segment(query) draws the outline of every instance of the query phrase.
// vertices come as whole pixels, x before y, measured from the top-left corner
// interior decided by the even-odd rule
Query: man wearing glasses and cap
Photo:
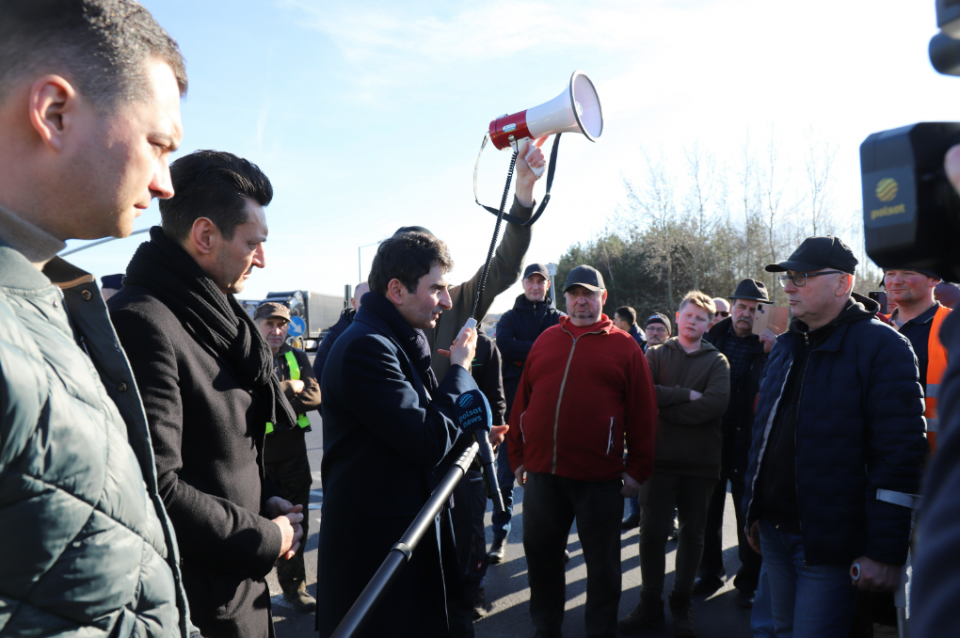
[[[764,372],[756,410],[744,500],[750,545],[763,554],[769,580],[771,603],[777,634],[819,638],[846,637],[854,617],[857,590],[890,591],[899,584],[900,570],[908,554],[912,510],[897,503],[900,495],[918,492],[925,449],[922,394],[914,355],[907,339],[875,318],[879,304],[852,292],[857,259],[841,240],[831,236],[807,238],[787,261],[766,266],[769,272],[786,272],[778,278],[785,291],[793,318],[789,330],[780,336]],[[849,574],[856,565],[860,576],[855,582]]]
[[[744,491],[744,477],[750,445],[754,403],[759,391],[760,377],[775,337],[771,330],[765,341],[752,332],[757,306],[761,303],[770,303],[764,283],[753,279],[745,279],[739,283],[734,293],[730,298],[733,303],[732,314],[712,327],[705,336],[730,362],[730,399],[721,427],[723,437],[720,480],[711,499],[707,515],[703,556],[699,573],[693,587],[693,595],[709,595],[724,585],[725,571],[722,554],[722,532],[723,514],[727,497],[727,480],[731,482],[731,490],[738,527],[742,528],[745,524],[740,504]],[[738,605],[752,607],[759,578],[761,558],[749,545],[742,530],[738,533],[740,566],[735,579]]]

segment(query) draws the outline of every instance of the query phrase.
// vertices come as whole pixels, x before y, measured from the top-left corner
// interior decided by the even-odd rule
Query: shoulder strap
[[[523,221],[509,213],[504,213],[502,218],[509,222],[523,226],[528,226],[532,225],[537,221],[544,211],[551,197],[552,186],[556,167],[559,142],[561,134],[557,133],[555,137],[551,152],[548,169],[545,195],[538,208],[531,218],[527,221]],[[485,136],[482,143],[475,167],[473,180],[475,200],[477,204],[495,216],[500,216],[500,210],[480,203],[478,198],[477,189],[477,178],[480,158],[489,140],[489,136]]]

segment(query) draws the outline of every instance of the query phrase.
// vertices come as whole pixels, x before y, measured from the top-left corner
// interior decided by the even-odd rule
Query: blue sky
[[[622,176],[642,178],[645,151],[675,159],[695,143],[716,157],[719,166],[735,164],[747,139],[759,148],[772,134],[788,167],[788,188],[802,191],[801,160],[811,137],[837,148],[832,206],[842,223],[849,222],[859,210],[859,145],[869,133],[915,122],[960,119],[960,79],[936,75],[927,58],[927,41],[936,31],[934,2],[808,0],[802,4],[746,0],[707,1],[481,2],[342,2],[326,0],[143,0],[162,25],[177,39],[187,60],[190,89],[181,106],[185,135],[179,155],[202,147],[230,151],[257,163],[272,180],[276,196],[268,210],[267,268],[254,272],[243,298],[260,298],[271,290],[307,289],[336,295],[358,279],[357,247],[381,240],[401,225],[422,224],[449,243],[456,264],[451,281],[463,281],[482,265],[495,219],[472,203],[473,163],[490,119],[555,98],[576,68],[586,71],[599,89],[606,129],[597,144],[572,134],[563,137],[552,204],[534,230],[529,259],[555,262],[569,246],[602,233],[624,198]],[[142,235],[79,252],[69,259],[99,275],[123,271]],[[488,149],[481,165],[481,200],[497,204],[509,156]],[[135,225],[143,229],[160,221],[156,203]],[[494,310],[506,310],[520,291],[519,285],[496,301]],[[362,271],[367,272],[375,248],[363,249]]]

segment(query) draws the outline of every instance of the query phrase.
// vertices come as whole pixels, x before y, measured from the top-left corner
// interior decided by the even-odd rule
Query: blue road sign
[[[298,316],[291,317],[288,335],[292,337],[297,337],[302,335],[306,329],[306,324],[303,318]]]

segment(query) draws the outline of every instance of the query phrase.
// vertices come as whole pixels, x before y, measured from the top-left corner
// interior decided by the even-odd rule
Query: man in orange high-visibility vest
[[[934,299],[934,291],[941,278],[933,272],[928,270],[890,269],[885,272],[884,283],[890,299],[896,302],[897,308],[890,316],[890,324],[910,340],[918,361],[920,383],[924,387],[925,410],[928,438],[932,451],[935,451],[938,428],[937,404],[940,382],[947,366],[948,355],[939,338],[940,326],[951,311]]]

